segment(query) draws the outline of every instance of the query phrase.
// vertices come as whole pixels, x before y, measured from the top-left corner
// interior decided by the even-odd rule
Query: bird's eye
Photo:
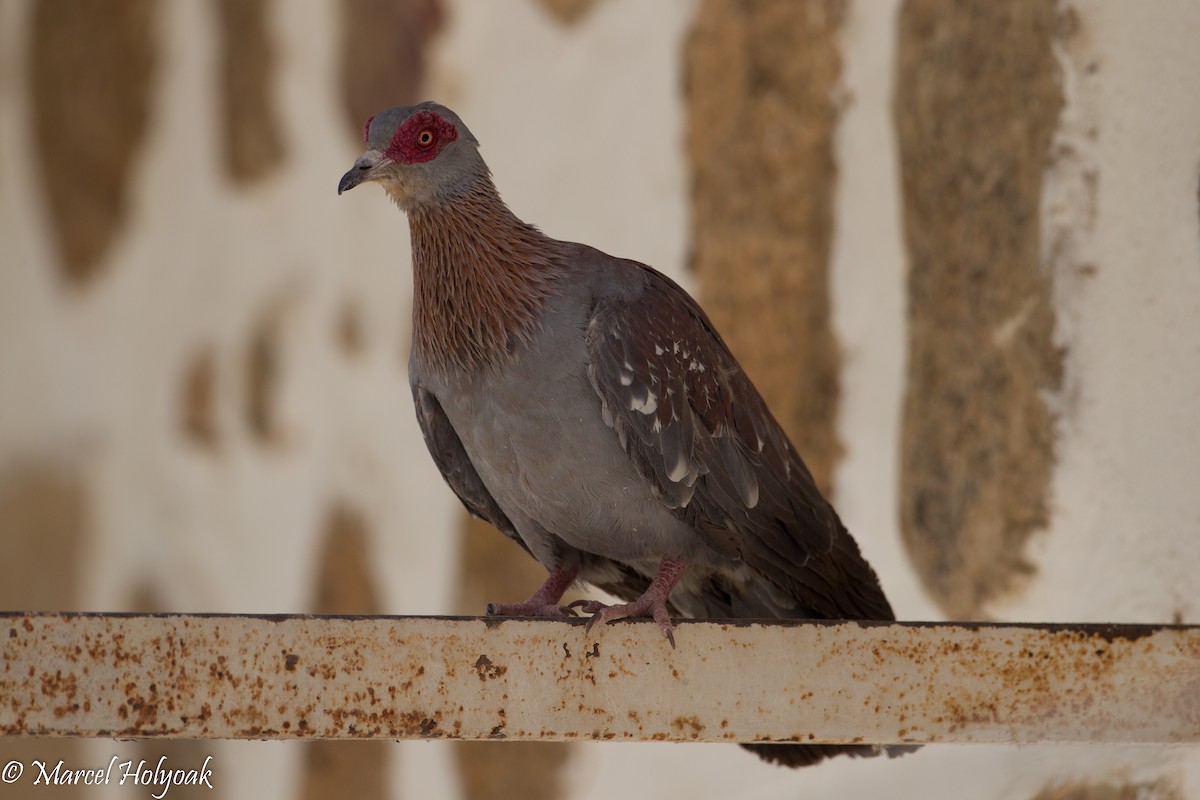
[[[429,148],[434,142],[435,137],[432,129],[424,129],[416,136],[416,142],[420,148]]]

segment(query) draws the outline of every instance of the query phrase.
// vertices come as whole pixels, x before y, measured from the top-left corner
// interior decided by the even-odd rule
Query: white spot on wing
[[[631,411],[638,411],[645,415],[653,414],[657,408],[657,396],[652,392],[648,392],[646,399],[644,401],[636,396],[632,398],[629,406]]]
[[[681,452],[673,465],[669,466],[667,472],[667,478],[674,482],[680,482],[688,473],[688,465],[687,460]]]

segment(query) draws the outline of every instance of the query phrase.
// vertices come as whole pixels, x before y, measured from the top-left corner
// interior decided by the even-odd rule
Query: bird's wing
[[[415,382],[412,388],[418,422],[427,447],[444,479],[470,513],[488,522],[529,551],[509,519],[500,508],[480,478],[457,434],[436,397]]]
[[[702,310],[680,287],[658,272],[634,262],[624,263],[641,271],[645,287],[635,294],[609,296],[598,300],[586,330],[589,378],[600,399],[604,421],[614,429],[623,448],[663,502],[697,531],[707,544],[730,558],[738,558],[821,618],[894,619],[877,579],[760,396]]]

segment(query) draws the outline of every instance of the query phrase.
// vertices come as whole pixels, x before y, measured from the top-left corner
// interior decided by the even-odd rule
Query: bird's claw
[[[585,632],[590,632],[596,623],[607,624],[620,619],[650,616],[658,624],[663,637],[670,642],[672,649],[676,647],[673,632],[673,627],[667,610],[664,603],[656,598],[643,597],[630,603],[609,605],[593,600],[577,600],[566,606],[573,612],[577,607],[585,614],[591,615],[585,626]]]
[[[593,615],[598,613],[609,606],[594,600],[580,599],[570,603],[566,606],[574,615],[576,607],[585,614]],[[591,625],[596,621],[593,617],[588,623],[584,630],[590,630]]]

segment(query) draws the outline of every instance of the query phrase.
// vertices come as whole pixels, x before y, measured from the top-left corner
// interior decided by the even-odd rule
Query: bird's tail
[[[772,743],[770,744],[745,744],[741,746],[756,754],[765,761],[788,767],[797,768],[811,765],[830,757],[844,755],[857,758],[862,757],[873,757],[884,753],[891,759],[917,750],[920,746],[910,745],[893,745],[889,746],[871,745],[821,745]]]

